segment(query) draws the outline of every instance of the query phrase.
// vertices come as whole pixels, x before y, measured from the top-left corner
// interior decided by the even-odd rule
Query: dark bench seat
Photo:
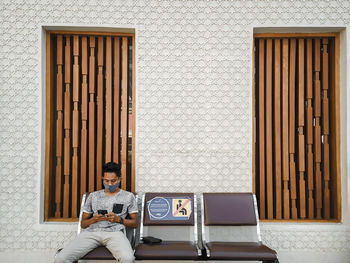
[[[170,241],[165,241],[159,244],[140,244],[137,248],[135,255],[136,259],[149,260],[194,260],[198,259],[198,254],[197,250],[192,242]]]
[[[273,261],[277,260],[276,252],[264,245],[258,242],[208,242],[207,245],[210,251],[210,259],[217,260],[256,260],[257,258],[263,261]]]

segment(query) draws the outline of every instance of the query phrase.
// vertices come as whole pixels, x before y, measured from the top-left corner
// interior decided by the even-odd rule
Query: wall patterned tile
[[[252,191],[251,165],[252,161],[251,79],[252,71],[251,51],[252,41],[252,27],[258,25],[303,25],[314,26],[331,25],[348,26],[350,22],[350,1],[263,1],[165,0],[137,1],[125,0],[74,1],[2,0],[0,6],[0,164],[0,252],[12,249],[29,250],[54,249],[62,246],[75,236],[73,231],[62,231],[58,226],[56,231],[36,230],[39,207],[40,166],[43,161],[41,157],[41,107],[42,91],[39,65],[41,60],[40,35],[42,25],[108,25],[118,27],[136,28],[137,40],[137,123],[136,186],[138,191],[193,191],[198,193],[206,191]],[[312,249],[342,251],[348,249],[350,231],[316,232],[303,232],[296,227],[295,231],[276,231],[266,230],[262,232],[264,241],[275,249],[296,250]]]

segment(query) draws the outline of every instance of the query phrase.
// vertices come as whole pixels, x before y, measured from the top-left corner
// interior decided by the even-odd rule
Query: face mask
[[[120,182],[120,180],[117,184],[111,185],[110,185],[103,183],[105,188],[106,189],[108,190],[106,191],[112,192],[116,191],[115,190],[119,188]]]

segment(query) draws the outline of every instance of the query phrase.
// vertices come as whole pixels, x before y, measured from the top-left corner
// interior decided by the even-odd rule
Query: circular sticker
[[[155,219],[161,219],[167,216],[170,210],[170,205],[168,201],[165,198],[161,197],[156,197],[149,201],[148,208],[149,214],[152,220],[152,216]]]

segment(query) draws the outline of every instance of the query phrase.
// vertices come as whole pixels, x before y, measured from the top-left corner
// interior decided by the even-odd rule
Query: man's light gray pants
[[[82,257],[95,248],[102,245],[106,247],[112,254],[117,261],[115,262],[124,263],[130,263],[134,262],[134,258],[133,251],[128,239],[122,231],[112,232],[91,232],[85,231],[81,233],[73,240],[62,250],[58,253],[55,259],[54,263],[71,263],[76,262]]]

